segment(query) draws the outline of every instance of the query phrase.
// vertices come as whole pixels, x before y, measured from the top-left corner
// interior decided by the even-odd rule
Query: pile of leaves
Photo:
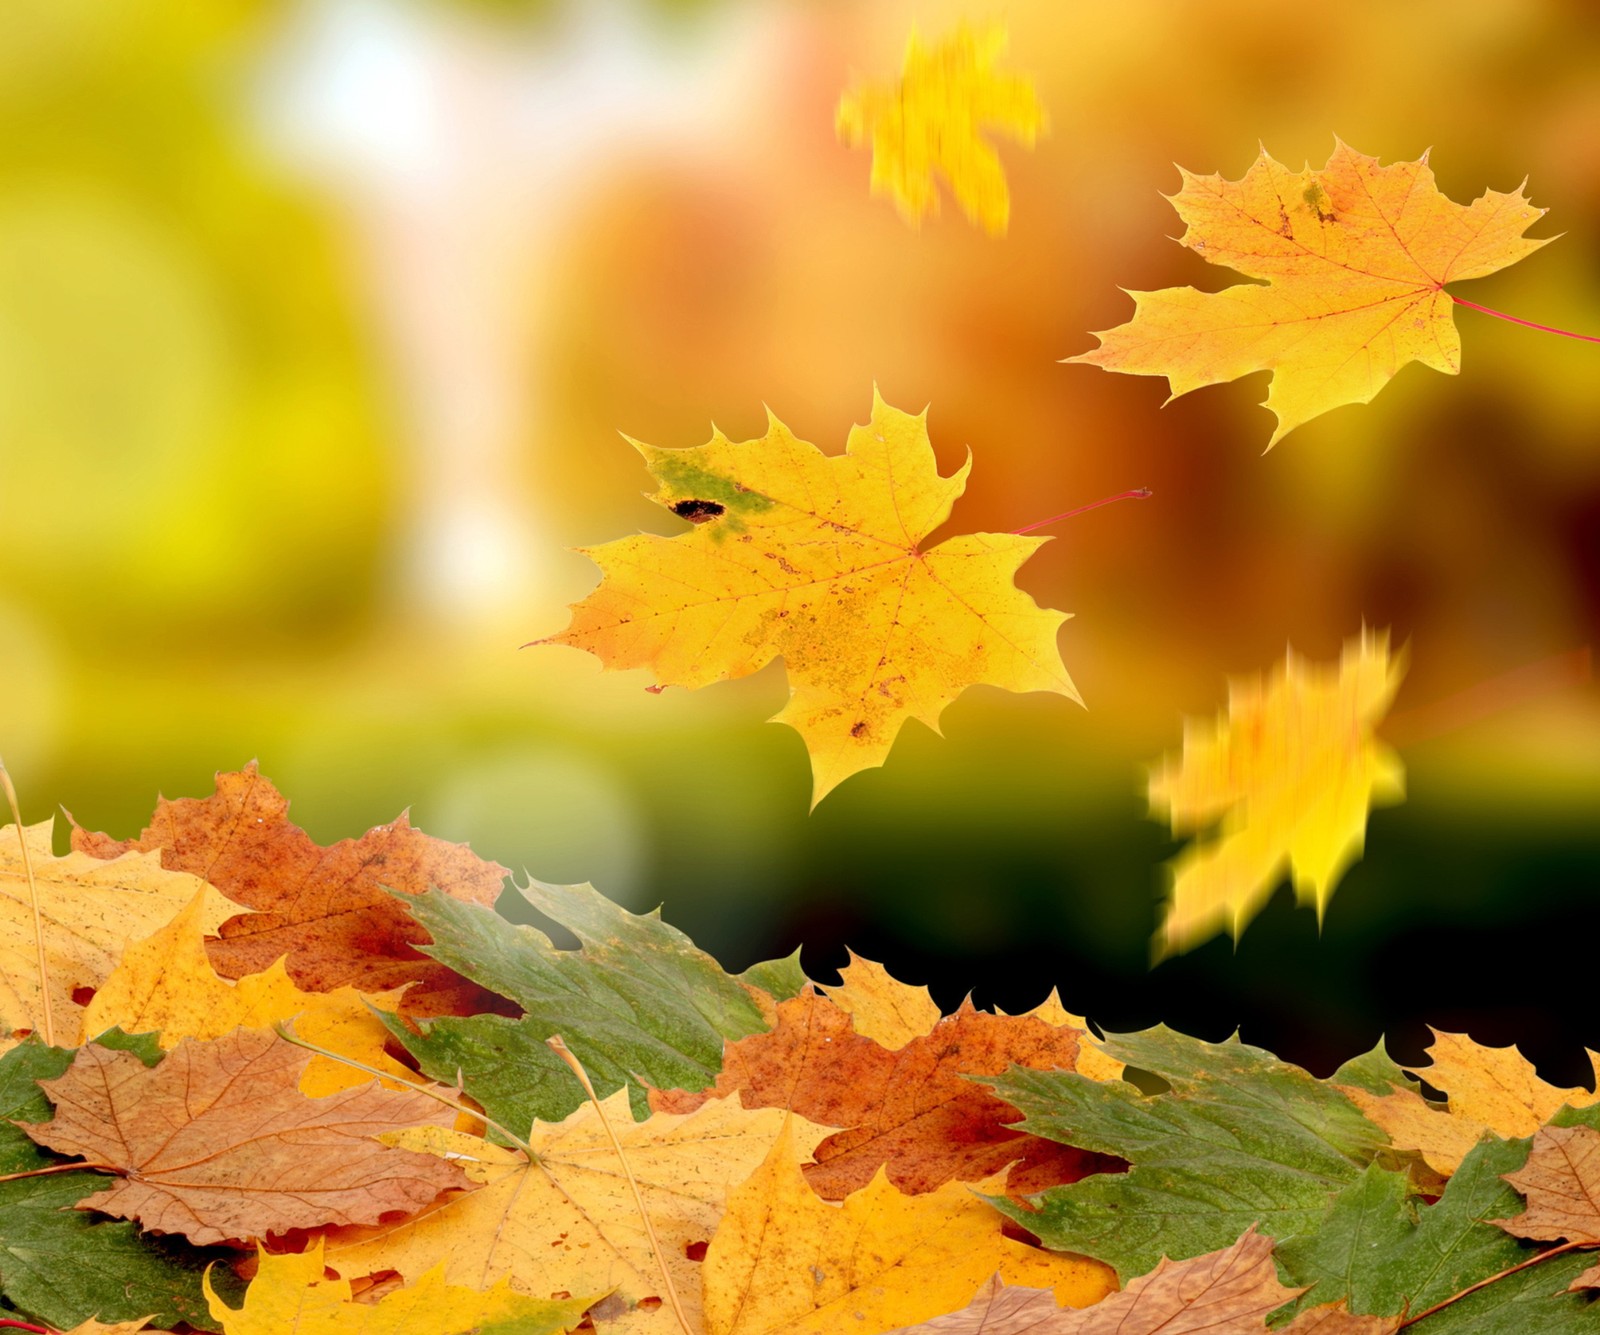
[[[324,849],[288,820],[286,801],[254,768],[220,776],[211,797],[161,802],[147,830],[125,841],[73,827],[71,853],[54,856],[49,825],[0,831],[0,1006],[10,1033],[0,1069],[0,1323],[38,1330],[184,1330],[323,1333],[755,1332],[1292,1332],[1298,1335],[1599,1330],[1600,1108],[1589,1091],[1547,1087],[1518,1053],[1439,1033],[1429,1065],[1407,1073],[1377,1048],[1322,1080],[1242,1042],[1207,1043],[1163,1028],[1101,1036],[1052,997],[1024,1016],[962,1007],[951,1015],[871,962],[854,958],[836,985],[812,983],[794,955],[732,975],[656,915],[631,915],[587,886],[505,886],[505,870],[398,820]],[[493,911],[500,893],[514,894],[578,939],[570,949]]]

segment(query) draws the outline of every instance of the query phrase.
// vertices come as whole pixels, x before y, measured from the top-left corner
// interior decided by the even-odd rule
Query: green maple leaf
[[[645,1113],[646,1086],[700,1090],[713,1083],[720,1070],[724,1043],[764,1031],[768,1026],[753,991],[656,914],[635,915],[614,904],[588,885],[553,886],[535,882],[518,888],[531,905],[578,936],[579,950],[561,950],[536,928],[511,924],[490,910],[433,892],[406,898],[407,907],[433,938],[425,952],[482,985],[514,1000],[526,1012],[520,1019],[483,1015],[421,1022],[419,1035],[397,1017],[382,1017],[430,1076],[450,1083],[460,1077],[465,1091],[494,1119],[519,1132],[536,1120],[561,1121],[587,1097],[569,1069],[545,1044],[557,1033],[581,1061],[601,1097],[628,1086],[636,1115]],[[796,957],[755,966],[750,977],[792,993],[805,983]]]
[[[1297,1283],[1313,1286],[1301,1305],[1344,1299],[1352,1312],[1381,1316],[1416,1315],[1471,1286],[1529,1260],[1542,1250],[1519,1240],[1491,1221],[1504,1218],[1513,1224],[1523,1199],[1502,1177],[1523,1167],[1532,1141],[1491,1138],[1468,1154],[1434,1205],[1421,1204],[1411,1192],[1406,1174],[1372,1166],[1336,1199],[1323,1222],[1312,1232],[1280,1244],[1277,1253],[1281,1266]],[[1600,1304],[1567,1290],[1570,1282],[1594,1263],[1593,1254],[1569,1253],[1497,1280],[1426,1318],[1427,1335],[1537,1335],[1600,1331]],[[1600,1126],[1600,1109],[1558,1113],[1553,1124]]]
[[[1278,1239],[1315,1227],[1336,1195],[1358,1180],[1363,1168],[1388,1141],[1344,1095],[1300,1069],[1235,1039],[1214,1045],[1159,1026],[1139,1033],[1107,1036],[1105,1051],[1128,1066],[1156,1074],[1169,1084],[1167,1092],[1145,1095],[1129,1082],[1098,1082],[1073,1073],[1013,1069],[1001,1078],[982,1081],[1026,1115],[1018,1128],[1073,1146],[1121,1156],[1132,1164],[1126,1174],[1099,1174],[1031,1198],[1035,1211],[998,1197],[992,1203],[1037,1235],[1047,1247],[1086,1254],[1112,1265],[1124,1279],[1151,1271],[1164,1256],[1177,1261],[1227,1247],[1251,1226]]]
[[[14,1309],[58,1328],[71,1328],[94,1316],[108,1322],[151,1316],[157,1328],[185,1321],[200,1329],[216,1330],[201,1289],[201,1275],[210,1262],[232,1258],[223,1248],[196,1249],[180,1239],[157,1238],[141,1232],[135,1224],[73,1209],[78,1201],[103,1189],[106,1179],[92,1172],[67,1172],[0,1183],[0,1295]],[[49,1120],[54,1112],[37,1081],[63,1076],[75,1054],[29,1039],[0,1058],[0,1174],[28,1172],[66,1161],[36,1144],[12,1122]],[[113,1031],[101,1045],[132,1050],[150,1065],[161,1055],[151,1036],[128,1037]],[[213,1270],[213,1284],[237,1295],[243,1287],[225,1264]]]

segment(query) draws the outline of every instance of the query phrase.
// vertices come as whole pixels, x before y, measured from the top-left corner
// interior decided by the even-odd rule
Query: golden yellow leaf
[[[1396,1150],[1418,1150],[1430,1167],[1443,1174],[1451,1174],[1487,1131],[1508,1140],[1531,1136],[1564,1105],[1580,1108],[1600,1102],[1600,1094],[1580,1087],[1563,1089],[1545,1083],[1515,1046],[1498,1048],[1479,1045],[1467,1035],[1434,1030],[1430,1065],[1409,1071],[1448,1096],[1448,1107],[1442,1110],[1427,1102],[1413,1089],[1403,1088],[1382,1096],[1353,1087],[1340,1086],[1368,1117],[1388,1133]],[[1600,1054],[1590,1053],[1592,1070]]]
[[[1224,929],[1238,937],[1250,919],[1264,906],[1287,862],[1299,901],[1316,905],[1319,923],[1341,872],[1362,851],[1368,806],[1403,799],[1403,767],[1394,752],[1374,738],[1372,729],[1390,704],[1404,670],[1403,661],[1391,661],[1387,635],[1365,632],[1346,643],[1339,668],[1309,664],[1292,653],[1270,681],[1241,680],[1231,683],[1228,715],[1212,723],[1188,722],[1181,762],[1169,759],[1149,780],[1151,814],[1167,816],[1175,834],[1203,831],[1220,821],[1220,832],[1196,840],[1173,862],[1169,905],[1155,945],[1158,957],[1186,950]]]
[[[1487,191],[1470,205],[1459,205],[1440,193],[1426,158],[1384,166],[1338,141],[1326,167],[1292,172],[1263,152],[1239,182],[1182,172],[1182,189],[1169,200],[1188,227],[1180,241],[1211,262],[1266,281],[1207,293],[1189,287],[1130,293],[1137,307],[1131,322],[1098,334],[1100,347],[1069,359],[1124,373],[1167,376],[1173,397],[1267,368],[1274,372],[1266,404],[1279,419],[1268,448],[1304,421],[1343,404],[1368,402],[1406,363],[1415,360],[1445,373],[1458,373],[1460,345],[1445,284],[1492,274],[1546,244],[1521,234],[1544,214],[1521,194]]]
[[[290,979],[281,959],[264,973],[248,975],[234,983],[217,976],[208,959],[200,926],[205,907],[204,894],[196,896],[171,922],[147,938],[127,946],[121,961],[84,1010],[80,1043],[117,1025],[128,1033],[159,1032],[161,1047],[171,1049],[185,1038],[213,1039],[239,1028],[266,1028],[296,1016],[295,1034],[307,1041],[393,1074],[397,1082],[415,1079],[415,1075],[384,1052],[387,1029],[368,1009],[366,1001],[392,1010],[398,992],[366,998],[350,986],[315,994],[301,992]],[[372,1075],[319,1055],[312,1058],[301,1078],[299,1089],[309,1097],[320,1097],[370,1081]]]
[[[750,674],[781,654],[787,667],[792,698],[775,718],[799,730],[810,750],[814,777],[813,804],[847,776],[883,763],[904,721],[914,717],[936,730],[941,711],[969,685],[987,683],[1015,691],[1046,690],[1079,699],[1059,655],[1056,633],[1068,614],[1039,607],[1012,583],[1015,572],[1045,538],[983,532],[953,537],[924,552],[921,544],[964,490],[970,460],[951,477],[940,477],[924,421],[886,405],[875,393],[870,425],[852,427],[844,455],[826,456],[771,417],[764,437],[738,444],[715,432],[709,444],[689,449],[661,449],[635,442],[660,487],[652,498],[695,526],[672,538],[647,533],[584,550],[605,572],[600,588],[574,607],[570,627],[545,641],[587,649],[611,669],[652,667],[660,684],[693,687]]]
[[[68,1331],[64,1335],[134,1335],[138,1332],[146,1330],[150,1317],[110,1323],[103,1323],[93,1318],[87,1320]]]
[[[353,1301],[349,1282],[324,1278],[323,1240],[319,1239],[306,1253],[279,1255],[258,1251],[258,1269],[238,1309],[228,1306],[212,1289],[208,1272],[203,1282],[211,1316],[221,1323],[225,1335],[424,1335],[490,1335],[498,1329],[513,1330],[519,1335],[556,1335],[577,1326],[593,1297],[553,1301],[534,1299],[515,1292],[505,1280],[484,1291],[446,1284],[441,1268],[422,1275],[414,1286],[391,1291],[374,1304]]]
[[[1068,1012],[1059,998],[1059,989],[1053,988],[1045,1000],[1032,1010],[1021,1014],[1037,1018],[1054,1027],[1069,1027],[1081,1031],[1078,1054],[1073,1068],[1077,1073],[1101,1082],[1121,1079],[1126,1065],[1105,1053],[1100,1039],[1090,1027],[1087,1018]]]
[[[1079,1308],[1098,1301],[1117,1288],[1114,1271],[1085,1257],[1042,1251],[1003,1236],[1000,1216],[965,1184],[949,1183],[931,1193],[907,1197],[892,1186],[881,1168],[871,1184],[835,1205],[817,1198],[803,1177],[784,1136],[753,1176],[734,1191],[704,1261],[706,1335],[828,1335],[847,1328],[855,1335],[875,1335],[959,1309],[997,1272],[1005,1283],[1052,1289],[1061,1304]],[[998,1176],[978,1189],[1002,1190]]]
[[[676,1335],[676,1322],[666,1301],[664,1285],[630,1188],[593,1106],[586,1105],[560,1124],[537,1124],[529,1138],[539,1162],[530,1166],[522,1154],[458,1132],[426,1128],[384,1136],[390,1144],[442,1155],[453,1154],[479,1189],[441,1201],[395,1224],[331,1232],[326,1262],[348,1279],[393,1268],[408,1279],[442,1263],[446,1280],[479,1288],[508,1275],[514,1289],[541,1297],[555,1292],[611,1294],[600,1307],[607,1331],[623,1335]],[[725,1208],[727,1193],[760,1164],[779,1137],[787,1113],[774,1109],[747,1111],[736,1098],[712,1101],[687,1116],[660,1113],[633,1123],[625,1090],[604,1101],[608,1117],[620,1138],[671,1269],[676,1289],[692,1320],[699,1320],[701,1266],[688,1249],[709,1241]],[[829,1132],[793,1117],[795,1128],[786,1142],[797,1166]]]
[[[968,217],[991,235],[1004,234],[1010,217],[1009,190],[998,155],[982,131],[1000,131],[1030,147],[1048,122],[1030,79],[997,72],[994,67],[1008,43],[1006,28],[991,24],[976,31],[964,23],[950,36],[929,47],[914,29],[910,37],[900,80],[896,84],[866,83],[844,93],[836,115],[837,133],[853,147],[870,140],[873,152],[871,187],[873,195],[888,195],[906,220],[915,225],[940,208],[934,172],[943,176]]]
[[[927,1035],[941,1019],[942,1012],[925,987],[913,987],[894,979],[883,965],[856,955],[852,950],[849,964],[841,970],[841,986],[818,985],[833,1003],[851,1016],[855,1032],[893,1051],[918,1038]]]
[[[52,853],[52,821],[25,828],[42,910],[51,1002],[60,1042],[68,1042],[77,1026],[74,990],[100,987],[112,972],[127,940],[153,932],[199,895],[203,900],[198,919],[201,931],[211,931],[238,910],[194,875],[163,870],[158,853],[128,853],[108,861],[75,852],[59,858]],[[15,826],[0,827],[0,1029],[38,1029],[43,995],[39,975],[32,910]]]

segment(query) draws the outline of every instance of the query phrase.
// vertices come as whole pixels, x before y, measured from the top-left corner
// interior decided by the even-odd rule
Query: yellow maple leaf
[[[232,1308],[211,1289],[209,1269],[202,1281],[211,1314],[227,1335],[418,1335],[468,1335],[494,1329],[513,1329],[520,1335],[557,1335],[578,1325],[593,1297],[555,1301],[530,1298],[514,1291],[505,1280],[484,1291],[447,1284],[440,1267],[420,1277],[415,1286],[391,1291],[375,1303],[354,1302],[348,1281],[324,1278],[323,1240],[319,1240],[305,1253],[274,1255],[258,1249],[258,1270],[246,1291],[242,1307]]]
[[[1169,902],[1156,944],[1157,957],[1186,950],[1226,928],[1237,938],[1250,919],[1264,906],[1287,862],[1299,902],[1314,904],[1320,921],[1341,872],[1362,851],[1368,807],[1403,799],[1403,767],[1392,750],[1375,739],[1371,730],[1389,706],[1404,670],[1403,661],[1391,661],[1387,634],[1364,633],[1346,643],[1339,668],[1310,664],[1291,653],[1268,683],[1258,678],[1231,682],[1228,715],[1212,723],[1188,722],[1181,760],[1170,759],[1150,777],[1149,798],[1152,815],[1167,815],[1175,834],[1205,830],[1220,821],[1219,833],[1196,840],[1173,862]]]
[[[868,1186],[835,1204],[820,1200],[807,1184],[785,1139],[781,1137],[759,1169],[733,1192],[704,1262],[706,1335],[822,1335],[847,1328],[856,1335],[876,1335],[966,1306],[990,1276],[998,1273],[1006,1283],[1053,1289],[1059,1303],[1076,1308],[1094,1304],[1118,1287],[1112,1269],[1085,1257],[1047,1252],[1004,1237],[999,1215],[965,1184],[949,1183],[932,1192],[910,1197],[892,1187],[883,1168]],[[978,1189],[1003,1190],[998,1176]]]
[[[1015,572],[1046,538],[982,532],[953,537],[926,551],[920,545],[964,490],[971,459],[951,477],[939,476],[924,419],[888,406],[875,394],[870,424],[852,427],[844,455],[826,456],[771,416],[765,436],[736,444],[717,431],[706,446],[666,450],[635,442],[660,487],[652,499],[695,525],[676,537],[642,534],[584,550],[605,572],[600,588],[573,607],[570,627],[544,641],[587,649],[611,669],[652,666],[661,685],[699,686],[752,673],[781,654],[788,670],[792,698],[775,719],[798,729],[811,752],[814,804],[847,776],[883,763],[904,721],[914,717],[936,731],[939,714],[969,685],[985,683],[1016,691],[1047,690],[1078,699],[1055,642],[1066,613],[1040,608],[1012,583]]]
[[[538,1160],[463,1133],[428,1127],[384,1135],[386,1143],[454,1158],[478,1187],[390,1225],[331,1231],[326,1262],[348,1279],[392,1269],[408,1279],[440,1264],[448,1281],[481,1287],[509,1275],[512,1287],[526,1293],[609,1293],[598,1312],[615,1335],[669,1335],[677,1329],[657,1263],[630,1187],[595,1109],[587,1104],[559,1125],[536,1124],[528,1140]],[[787,1142],[798,1166],[830,1132],[777,1109],[745,1110],[738,1097],[710,1101],[690,1115],[658,1113],[633,1123],[625,1090],[602,1102],[624,1149],[672,1272],[674,1286],[692,1322],[700,1309],[700,1265],[689,1249],[710,1241],[731,1188],[751,1173],[778,1140],[787,1116],[794,1124]]]
[[[910,37],[900,80],[897,84],[866,83],[844,93],[835,116],[838,135],[854,147],[870,140],[873,152],[871,193],[890,196],[903,217],[914,225],[940,208],[934,172],[943,175],[969,219],[994,236],[1006,232],[1011,202],[1000,157],[981,132],[991,128],[1030,146],[1048,122],[1030,79],[997,72],[994,67],[1009,37],[1004,26],[992,25],[975,30],[964,23],[950,36],[929,47],[914,29]]]
[[[80,1044],[114,1026],[129,1033],[158,1032],[161,1047],[171,1049],[185,1038],[213,1039],[239,1028],[266,1028],[298,1016],[294,1032],[302,1039],[391,1074],[398,1081],[414,1080],[414,1074],[386,1054],[387,1030],[368,1005],[392,1010],[399,992],[367,996],[348,986],[324,993],[304,993],[293,984],[281,959],[266,971],[231,982],[216,974],[205,951],[201,923],[206,899],[203,892],[158,932],[125,948],[120,962],[83,1011]],[[320,1097],[367,1082],[372,1075],[319,1055],[312,1058],[300,1080],[300,1090],[309,1097]]]
[[[56,1042],[65,1042],[76,1025],[73,992],[81,988],[98,988],[112,972],[128,938],[152,933],[199,895],[204,903],[198,911],[200,930],[211,931],[238,910],[196,876],[163,869],[158,853],[128,853],[107,861],[76,852],[58,858],[52,854],[52,821],[24,827],[40,903],[52,1011],[58,1030]],[[38,1029],[42,1020],[43,987],[40,979],[32,908],[16,825],[0,827],[0,1030]]]
[[[841,984],[837,986],[818,985],[833,1003],[851,1016],[855,1033],[873,1040],[886,1049],[897,1050],[919,1037],[928,1035],[943,1016],[926,987],[913,987],[894,978],[884,966],[849,951],[849,962],[841,971]]]
[[[1131,322],[1098,334],[1100,347],[1069,359],[1124,373],[1167,376],[1173,396],[1268,368],[1273,374],[1266,405],[1279,419],[1268,448],[1304,421],[1343,404],[1368,402],[1406,363],[1415,360],[1442,372],[1458,373],[1460,345],[1446,283],[1481,277],[1514,263],[1547,242],[1521,236],[1546,211],[1533,207],[1522,194],[1487,191],[1470,205],[1459,205],[1440,193],[1426,158],[1384,166],[1338,141],[1326,167],[1292,172],[1263,152],[1239,182],[1182,172],[1182,189],[1168,198],[1188,227],[1180,241],[1211,262],[1267,282],[1205,293],[1189,287],[1131,293],[1137,309]]]
[[[1534,1067],[1514,1046],[1498,1048],[1479,1045],[1467,1035],[1434,1030],[1429,1065],[1408,1071],[1447,1095],[1448,1107],[1438,1108],[1410,1086],[1382,1095],[1353,1086],[1339,1086],[1368,1117],[1388,1133],[1396,1150],[1418,1150],[1431,1168],[1447,1176],[1453,1173],[1466,1155],[1488,1131],[1506,1140],[1531,1136],[1564,1105],[1579,1108],[1600,1102],[1600,1094],[1580,1087],[1558,1088],[1540,1079]],[[1592,1070],[1600,1055],[1590,1052]]]

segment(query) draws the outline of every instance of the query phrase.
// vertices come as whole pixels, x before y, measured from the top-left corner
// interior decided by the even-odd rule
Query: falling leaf
[[[853,1032],[851,1016],[826,999],[811,994],[782,1003],[774,1030],[729,1045],[715,1089],[720,1097],[739,1092],[746,1107],[785,1107],[818,1124],[845,1128],[822,1141],[805,1173],[814,1191],[833,1201],[866,1186],[883,1166],[892,1185],[910,1194],[929,1192],[949,1182],[984,1179],[1031,1155],[1045,1157],[1068,1181],[1112,1167],[1116,1161],[1081,1153],[1053,1154],[1049,1144],[1007,1125],[1018,1117],[1016,1109],[967,1076],[995,1076],[1013,1066],[1070,1069],[1078,1055],[1081,1030],[1052,1027],[1035,1018],[994,1016],[967,1005],[894,1052]],[[657,1105],[680,1108],[694,1103],[670,1094],[652,1098]]]
[[[213,930],[226,915],[228,905],[194,876],[163,868],[157,856],[133,852],[107,862],[76,851],[58,859],[52,852],[52,821],[25,828],[41,909],[53,1014],[64,1031],[75,1027],[74,990],[99,987],[111,973],[127,939],[154,932],[197,896],[205,894],[198,918],[204,930]],[[42,997],[33,915],[16,826],[0,827],[0,1027],[36,1030],[41,1024]]]
[[[935,173],[944,177],[968,218],[994,237],[1006,233],[1010,211],[1009,190],[998,154],[983,134],[987,129],[1000,132],[1030,147],[1046,126],[1046,117],[1030,79],[994,69],[1008,42],[1007,29],[995,24],[975,30],[963,24],[950,36],[929,47],[913,29],[898,84],[865,83],[844,94],[835,115],[838,134],[854,148],[870,141],[873,153],[871,192],[890,196],[903,218],[914,225],[940,209]]]
[[[1266,405],[1279,420],[1268,447],[1309,419],[1340,405],[1367,402],[1411,360],[1453,375],[1459,371],[1460,345],[1446,284],[1494,273],[1546,244],[1521,235],[1544,214],[1521,195],[1488,191],[1467,207],[1440,194],[1426,158],[1386,166],[1338,142],[1325,168],[1292,172],[1263,152],[1240,182],[1182,172],[1182,189],[1169,199],[1187,227],[1181,242],[1212,263],[1265,282],[1205,293],[1189,287],[1130,293],[1137,309],[1131,322],[1099,334],[1100,347],[1069,359],[1131,374],[1167,376],[1173,396],[1268,368],[1273,374]]]
[[[1272,1241],[1250,1230],[1228,1249],[1176,1263],[1163,1259],[1152,1273],[1134,1279],[1126,1288],[1083,1310],[1061,1309],[1052,1290],[1003,1286],[996,1275],[966,1309],[890,1333],[899,1335],[1267,1335],[1266,1316],[1296,1296],[1297,1291],[1280,1285],[1272,1259]]]
[[[78,1206],[137,1221],[147,1230],[184,1234],[196,1243],[220,1242],[325,1225],[373,1223],[389,1211],[415,1212],[446,1189],[466,1184],[459,1169],[433,1156],[387,1147],[371,1137],[385,1131],[437,1121],[440,1106],[420,1092],[385,1090],[374,1082],[324,1098],[308,1099],[297,1089],[308,1055],[270,1032],[237,1030],[210,1043],[185,1040],[153,1070],[131,1055],[92,1046],[80,1050],[64,1077],[39,1082],[56,1106],[54,1120],[24,1125],[30,1137],[52,1149],[127,1174]]]
[[[1527,1210],[1513,1218],[1491,1220],[1516,1236],[1538,1241],[1600,1244],[1600,1133],[1587,1125],[1566,1127],[1544,1126],[1533,1137],[1531,1150],[1524,1166],[1503,1178],[1527,1198]]]
[[[306,1253],[279,1255],[260,1252],[257,1272],[237,1309],[206,1288],[211,1315],[220,1322],[225,1335],[415,1335],[557,1335],[576,1327],[592,1299],[536,1300],[515,1292],[505,1280],[484,1291],[447,1284],[440,1268],[421,1276],[414,1286],[389,1292],[376,1303],[354,1302],[348,1281],[324,1278],[323,1242],[319,1239]]]
[[[807,1184],[784,1137],[754,1175],[734,1191],[704,1261],[706,1335],[827,1335],[846,1328],[858,1335],[872,1335],[950,1311],[967,1302],[995,1272],[1008,1282],[1051,1288],[1058,1300],[1076,1307],[1098,1302],[1116,1287],[1108,1268],[1079,1256],[1055,1255],[1003,1237],[998,1217],[965,1186],[953,1183],[921,1196],[902,1195],[881,1173],[838,1206],[818,1199]]]
[[[848,963],[841,971],[841,985],[834,987],[822,985],[821,989],[836,1007],[850,1015],[855,1033],[888,1049],[897,1049],[930,1032],[942,1017],[942,1012],[925,987],[915,988],[894,979],[882,965],[858,956],[851,950]]]
[[[239,772],[218,774],[212,797],[159,802],[151,824],[137,839],[120,841],[73,826],[73,848],[101,858],[132,850],[160,850],[162,866],[198,875],[233,901],[259,911],[237,915],[220,924],[221,939],[207,946],[216,972],[230,979],[263,972],[286,955],[289,977],[305,991],[330,991],[344,985],[375,993],[417,982],[445,992],[460,982],[414,949],[428,939],[391,890],[413,895],[433,887],[470,902],[492,905],[502,888],[507,869],[476,857],[466,846],[435,839],[411,827],[407,815],[324,849],[288,820],[288,802],[251,764]]]
[[[585,1094],[572,1072],[545,1044],[551,1035],[561,1034],[603,1096],[628,1086],[641,1113],[644,1108],[644,1080],[655,1086],[705,1088],[721,1067],[724,1042],[763,1031],[769,1023],[751,989],[654,913],[629,914],[589,886],[551,886],[533,882],[517,889],[530,905],[579,937],[579,950],[561,950],[536,928],[511,924],[491,911],[432,893],[415,897],[411,910],[434,939],[428,953],[486,988],[515,1000],[525,1012],[517,1021],[493,1014],[419,1022],[415,1028],[393,1021],[390,1028],[431,1076],[452,1083],[459,1077],[467,1093],[496,1120],[519,1129],[536,1120],[557,1122],[584,1104]]]
[[[678,1332],[639,1211],[609,1138],[592,1106],[587,1104],[559,1125],[537,1124],[528,1139],[538,1161],[470,1136],[434,1129],[389,1137],[394,1142],[458,1156],[478,1189],[437,1203],[411,1219],[367,1229],[337,1231],[330,1236],[326,1262],[348,1278],[393,1268],[409,1279],[442,1263],[446,1281],[479,1287],[509,1276],[512,1288],[541,1297],[554,1292],[613,1294],[601,1307],[605,1331],[625,1335]],[[692,1317],[699,1311],[700,1267],[690,1248],[709,1241],[723,1213],[728,1193],[769,1155],[786,1121],[782,1112],[743,1110],[734,1099],[714,1102],[687,1116],[656,1114],[640,1124],[629,1119],[627,1096],[619,1091],[604,1102],[670,1265],[676,1290]],[[826,1131],[792,1118],[785,1152],[802,1159]]]
[[[1270,1237],[1282,1238],[1314,1227],[1338,1192],[1354,1181],[1383,1143],[1382,1133],[1365,1119],[1341,1092],[1263,1051],[1236,1041],[1208,1044],[1159,1026],[1141,1033],[1108,1035],[1105,1046],[1114,1058],[1166,1080],[1170,1090],[1147,1096],[1125,1081],[1099,1083],[1070,1072],[1014,1070],[984,1082],[1027,1116],[1017,1129],[1131,1161],[1126,1174],[1100,1174],[1047,1191],[1029,1207],[998,1199],[997,1207],[1051,1246],[1096,1256],[1127,1277],[1147,1273],[1164,1255],[1182,1260],[1227,1246],[1253,1224]]]
[[[1397,756],[1371,733],[1391,701],[1404,671],[1403,662],[1391,662],[1386,634],[1365,633],[1346,643],[1338,669],[1309,664],[1292,653],[1270,681],[1240,680],[1231,683],[1228,715],[1210,724],[1191,721],[1186,727],[1182,762],[1169,761],[1151,775],[1149,797],[1152,815],[1166,815],[1175,834],[1205,831],[1220,821],[1220,832],[1197,839],[1173,864],[1169,902],[1155,945],[1159,956],[1185,951],[1224,929],[1236,938],[1265,905],[1287,863],[1299,902],[1316,906],[1319,924],[1342,871],[1362,851],[1368,808],[1403,798],[1403,770]]]
[[[121,961],[82,1013],[82,1042],[114,1026],[131,1033],[157,1032],[162,1048],[173,1048],[184,1038],[213,1039],[241,1027],[265,1028],[297,1016],[296,1033],[308,1042],[385,1071],[402,1081],[412,1078],[411,1072],[384,1052],[389,1030],[368,1010],[368,1004],[393,1008],[395,993],[366,998],[348,986],[325,993],[304,993],[294,986],[280,960],[263,974],[246,975],[234,984],[219,978],[208,960],[199,926],[204,897],[199,896],[157,933],[126,948]],[[301,1079],[301,1092],[315,1098],[369,1081],[372,1075],[323,1056],[313,1056]]]
[[[948,478],[939,475],[924,420],[888,406],[875,393],[870,425],[852,427],[844,455],[826,456],[771,417],[764,437],[736,444],[717,432],[706,446],[671,450],[635,443],[660,486],[652,499],[692,522],[692,531],[669,538],[647,533],[584,550],[605,572],[600,588],[574,607],[570,627],[545,641],[587,649],[611,669],[652,667],[660,684],[693,687],[753,673],[781,654],[788,673],[792,697],[776,718],[800,731],[812,758],[814,805],[845,777],[883,763],[903,723],[913,717],[936,729],[940,714],[967,686],[985,683],[1016,691],[1044,690],[1078,699],[1055,642],[1067,614],[1040,608],[1012,582],[1017,569],[1047,539],[984,532],[953,537],[924,552],[921,544],[964,491],[970,461]]]

